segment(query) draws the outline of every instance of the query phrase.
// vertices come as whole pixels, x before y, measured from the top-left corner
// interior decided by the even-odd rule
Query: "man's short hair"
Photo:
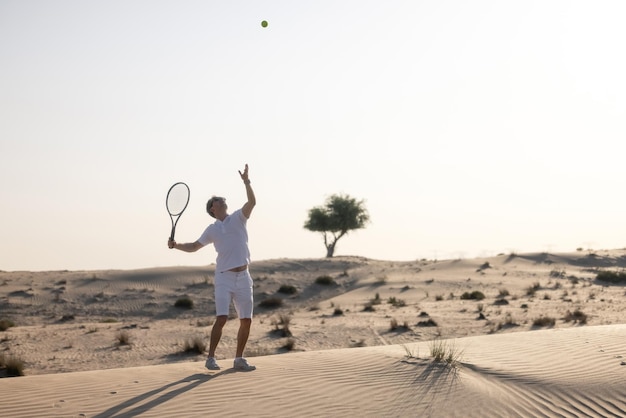
[[[211,208],[213,204],[216,200],[220,200],[224,201],[226,199],[225,198],[213,195],[208,201],[206,206],[206,210],[209,215],[214,218],[215,218],[215,215],[211,212]]]

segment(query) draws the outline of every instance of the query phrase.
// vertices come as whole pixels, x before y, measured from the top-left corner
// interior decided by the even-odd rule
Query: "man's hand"
[[[245,164],[245,167],[243,173],[240,170],[239,173],[240,175],[245,184],[248,184],[250,181],[248,175],[248,164]]]

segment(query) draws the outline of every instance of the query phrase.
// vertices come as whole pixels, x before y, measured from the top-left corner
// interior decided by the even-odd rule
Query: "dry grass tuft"
[[[0,372],[3,372],[4,376],[9,377],[13,377],[24,376],[24,362],[20,359],[14,356],[6,356],[0,352]]]
[[[435,339],[429,345],[430,355],[435,363],[445,362],[450,367],[455,368],[460,366],[463,351],[457,347],[454,341]]]
[[[196,336],[191,339],[184,342],[183,348],[183,352],[188,353],[203,354],[206,350],[206,344],[203,337]]]

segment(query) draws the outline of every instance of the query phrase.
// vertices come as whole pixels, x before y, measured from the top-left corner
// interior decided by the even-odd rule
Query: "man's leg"
[[[240,325],[237,337],[237,341],[236,358],[243,357],[243,354],[249,335],[252,321],[251,318],[241,318],[240,321]]]
[[[215,352],[222,335],[222,330],[227,321],[228,317],[227,315],[220,315],[216,317],[216,320],[212,328],[210,339],[209,350],[208,357],[215,357]]]

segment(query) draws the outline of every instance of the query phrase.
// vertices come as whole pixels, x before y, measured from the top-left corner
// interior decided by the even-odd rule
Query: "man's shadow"
[[[213,374],[208,374],[198,373],[184,378],[178,381],[164,385],[164,386],[136,396],[110,408],[94,416],[94,418],[110,418],[133,417],[149,410],[193,389],[201,384],[209,381],[217,377],[236,372],[236,369],[229,369]],[[145,403],[142,402],[158,394],[161,395]],[[176,386],[183,385],[180,387]]]

